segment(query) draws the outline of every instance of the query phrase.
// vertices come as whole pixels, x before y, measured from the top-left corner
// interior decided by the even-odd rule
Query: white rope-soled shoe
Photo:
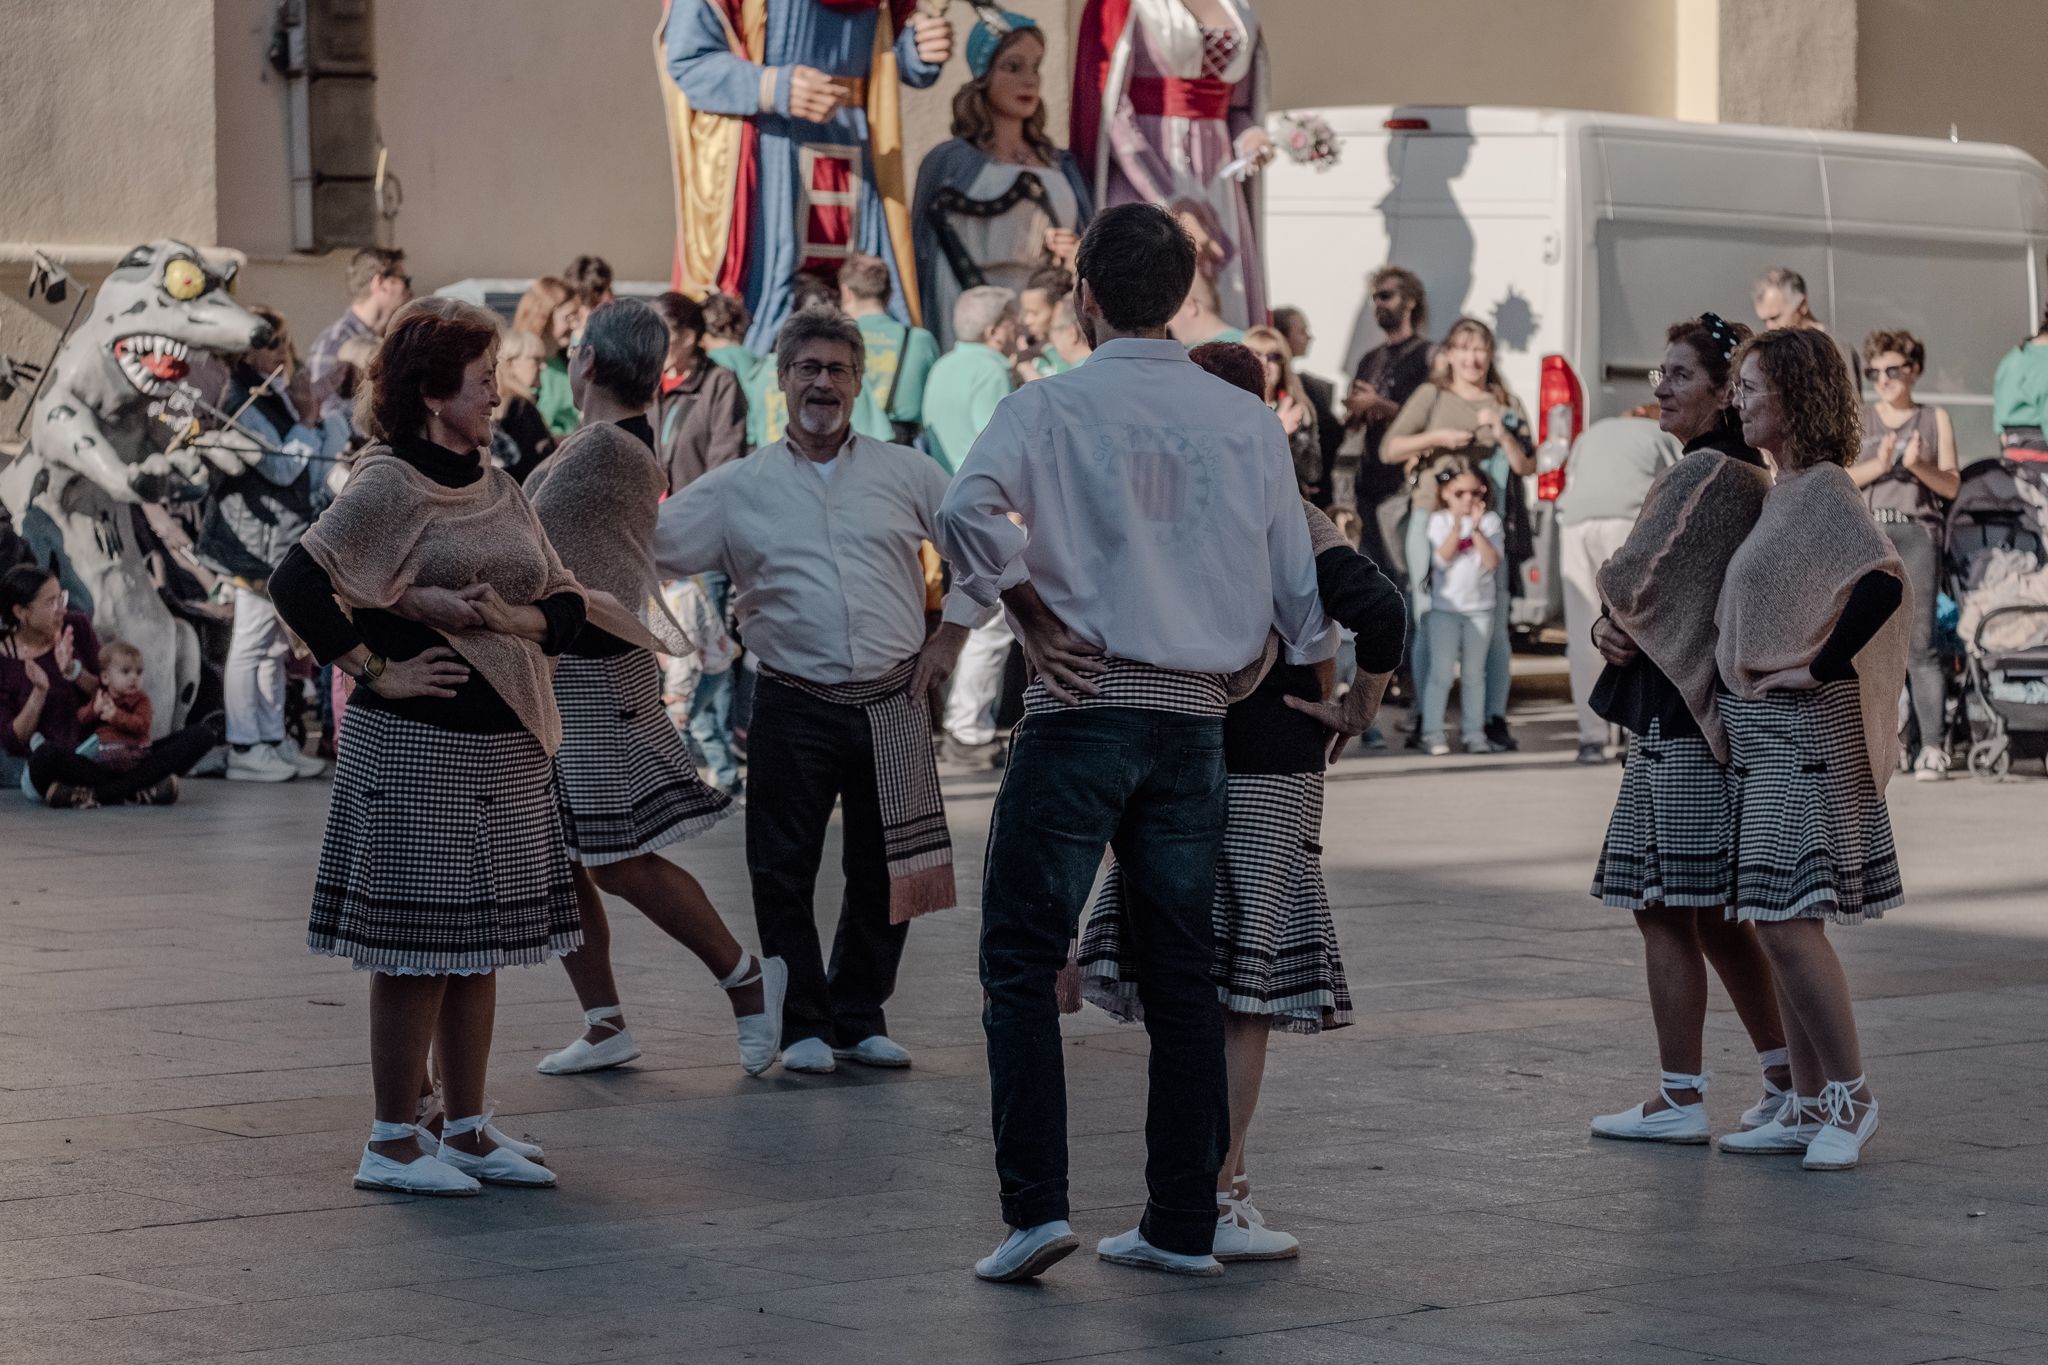
[[[1778,1117],[1756,1128],[1723,1135],[1714,1143],[1719,1151],[1739,1155],[1799,1155],[1804,1153],[1821,1126],[1811,1099],[1789,1092]]]
[[[496,1101],[487,1094],[484,1098],[484,1132],[496,1145],[507,1148],[532,1161],[544,1161],[545,1153],[540,1145],[512,1137],[504,1133],[491,1121],[496,1111]],[[437,1088],[433,1093],[421,1097],[414,1126],[428,1150],[438,1147],[441,1135],[428,1126],[432,1120],[443,1115],[441,1097]]]
[[[729,993],[757,983],[762,985],[763,1007],[761,1013],[739,1016],[736,1021],[740,1059],[745,1074],[758,1077],[773,1066],[781,1049],[782,1018],[788,983],[787,964],[780,957],[764,959],[744,950],[741,960],[726,978],[718,982],[719,988]]]
[[[1666,1071],[1661,1073],[1660,1093],[1668,1108],[1654,1113],[1645,1113],[1645,1104],[1639,1104],[1626,1111],[1594,1117],[1590,1126],[1593,1135],[1611,1139],[1685,1145],[1704,1145],[1711,1139],[1703,1098],[1711,1079],[1710,1071],[1694,1075]],[[1689,1105],[1679,1105],[1670,1092],[1690,1088],[1702,1096],[1701,1100]]]
[[[479,1181],[429,1153],[409,1163],[380,1155],[366,1145],[353,1180],[354,1188],[429,1196],[456,1197],[477,1195],[481,1188]],[[420,1136],[414,1124],[377,1121],[372,1124],[370,1143],[391,1142]]]
[[[1217,1193],[1218,1218],[1211,1253],[1218,1262],[1234,1262],[1291,1259],[1299,1255],[1299,1241],[1291,1235],[1267,1227],[1262,1216],[1246,1199],[1239,1199],[1233,1194]]]
[[[975,1262],[974,1273],[980,1279],[994,1283],[1015,1283],[1033,1279],[1077,1249],[1079,1243],[1067,1220],[1055,1220],[1028,1228],[1013,1229],[993,1253]]]
[[[1790,1091],[1773,1083],[1768,1074],[1772,1068],[1789,1065],[1789,1049],[1779,1048],[1758,1054],[1759,1063],[1764,1072],[1762,1079],[1764,1092],[1761,1098],[1740,1116],[1739,1125],[1744,1129],[1759,1128],[1779,1117],[1789,1100]]]
[[[438,1158],[463,1174],[487,1183],[551,1189],[556,1183],[556,1176],[551,1170],[522,1156],[508,1148],[498,1147],[480,1156],[463,1151],[452,1144],[449,1139],[482,1130],[485,1124],[485,1115],[476,1115],[465,1118],[448,1120],[444,1125]]]
[[[613,1030],[611,1034],[594,1044],[580,1037],[565,1048],[543,1058],[536,1068],[540,1073],[551,1075],[579,1074],[611,1068],[638,1058],[642,1053],[623,1023],[622,1007],[615,1005],[586,1010],[584,1016],[587,1027],[605,1027]]]
[[[1805,1170],[1836,1171],[1854,1169],[1860,1158],[1860,1150],[1879,1127],[1879,1107],[1874,1097],[1863,1101],[1854,1100],[1854,1093],[1865,1086],[1865,1077],[1860,1075],[1851,1081],[1827,1081],[1815,1104],[1820,1123],[1819,1129],[1805,1150],[1802,1165]]]

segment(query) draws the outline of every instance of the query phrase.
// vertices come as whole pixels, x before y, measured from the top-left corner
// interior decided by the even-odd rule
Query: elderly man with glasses
[[[956,904],[951,849],[930,740],[929,696],[952,670],[969,628],[990,614],[962,594],[948,595],[940,628],[927,639],[920,543],[931,540],[950,476],[919,451],[856,434],[850,425],[862,380],[864,345],[856,323],[836,313],[808,309],[791,315],[779,334],[775,365],[791,418],[785,437],[705,475],[662,504],[655,557],[663,578],[721,571],[731,579],[741,632],[762,663],[749,746],[747,853],[762,952],[789,964],[782,1058],[786,1071],[830,1072],[838,1058],[876,1066],[907,1067],[911,1054],[887,1035],[883,1006],[891,995],[910,917]],[[813,896],[834,801],[842,803],[845,889],[829,970],[816,933]]]

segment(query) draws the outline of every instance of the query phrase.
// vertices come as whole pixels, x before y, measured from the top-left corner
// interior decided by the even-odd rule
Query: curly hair
[[[994,117],[987,98],[988,76],[962,84],[953,98],[951,135],[988,151],[995,131]],[[1025,141],[1046,167],[1059,166],[1059,149],[1046,132],[1047,115],[1045,101],[1041,98],[1035,110],[1025,121],[1023,131]],[[1026,37],[1036,40],[1044,50],[1045,36],[1034,26],[1014,28],[1001,39],[990,59],[990,71],[1011,47]]]
[[[1263,400],[1264,390],[1264,366],[1258,355],[1245,345],[1234,342],[1207,342],[1194,347],[1188,356],[1199,368]]]
[[[357,425],[374,439],[388,443],[398,437],[423,434],[428,420],[428,398],[446,398],[461,389],[467,366],[496,347],[500,333],[499,316],[484,308],[448,297],[429,297],[409,303],[394,316],[357,396]]]
[[[1862,358],[1867,362],[1886,352],[1894,352],[1902,356],[1917,370],[1925,370],[1926,345],[1910,332],[1902,329],[1890,330],[1881,329],[1872,332],[1864,339],[1861,350]]]
[[[1770,452],[1782,469],[1801,469],[1830,462],[1847,467],[1860,457],[1862,438],[1861,408],[1842,354],[1828,334],[1816,330],[1783,328],[1756,334],[1738,348],[1730,363],[1738,376],[1749,358],[1754,357],[1782,410],[1788,436],[1787,449]]]

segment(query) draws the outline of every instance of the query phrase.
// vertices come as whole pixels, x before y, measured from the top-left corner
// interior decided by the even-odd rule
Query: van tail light
[[[1383,129],[1389,131],[1431,131],[1430,120],[1414,117],[1400,117],[1384,120]]]
[[[1584,427],[1583,389],[1565,358],[1555,353],[1542,357],[1539,387],[1539,447],[1537,453],[1536,493],[1540,501],[1555,502],[1566,486],[1568,452]]]
[[[1584,427],[1584,409],[1583,390],[1578,378],[1563,355],[1552,353],[1542,357],[1539,384],[1539,442],[1548,442],[1553,434],[1553,424],[1561,415],[1568,423],[1568,428],[1554,433],[1568,443],[1576,440]]]

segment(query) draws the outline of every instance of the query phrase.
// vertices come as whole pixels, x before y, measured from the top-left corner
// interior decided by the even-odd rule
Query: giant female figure
[[[1267,322],[1263,267],[1255,236],[1255,216],[1245,176],[1272,155],[1272,143],[1261,125],[1266,107],[1267,60],[1250,0],[1088,0],[1078,35],[1070,146],[1086,172],[1098,207],[1143,201],[1168,206],[1191,199],[1202,204],[1222,230],[1225,259],[1217,273],[1219,311],[1232,326],[1241,328]]]

